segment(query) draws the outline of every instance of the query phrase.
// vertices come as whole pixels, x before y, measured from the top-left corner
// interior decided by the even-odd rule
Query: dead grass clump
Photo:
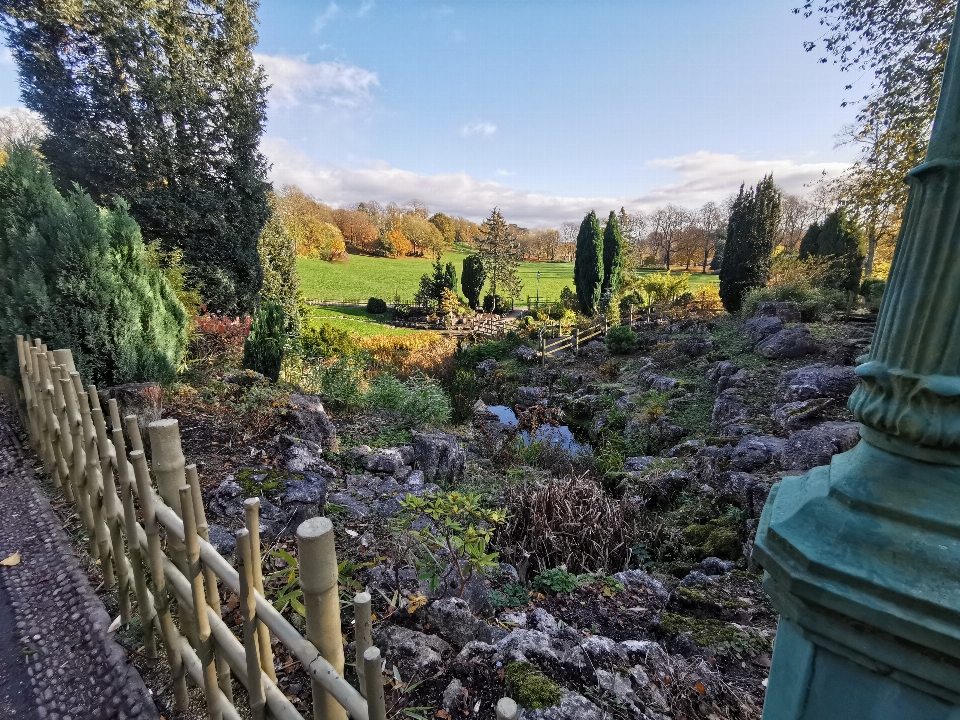
[[[399,377],[406,378],[418,372],[436,378],[447,377],[452,373],[457,342],[455,338],[442,336],[436,333],[423,332],[409,335],[397,336],[374,336],[358,339],[359,346],[367,351],[374,362],[384,368],[390,367]]]
[[[632,506],[625,500],[616,500],[608,496],[584,474],[546,482],[528,483],[512,488],[505,497],[509,519],[498,533],[497,542],[502,557],[508,562],[519,564],[526,560],[531,571],[538,572],[563,565],[572,573],[597,572],[618,572],[625,568],[630,557],[631,540],[637,523]]]

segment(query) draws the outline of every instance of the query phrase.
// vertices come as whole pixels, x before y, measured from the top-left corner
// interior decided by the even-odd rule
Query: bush
[[[781,255],[774,259],[771,268],[769,281],[765,287],[753,289],[743,296],[740,312],[742,317],[751,317],[760,301],[792,301],[798,303],[803,321],[813,321],[829,311],[845,307],[846,301],[845,294],[827,286],[831,267],[830,260],[813,256],[803,260],[790,256]]]
[[[371,297],[368,301],[366,308],[366,311],[371,314],[382,314],[387,312],[387,303],[383,300],[379,298]]]
[[[399,336],[378,335],[361,338],[357,343],[381,369],[386,369],[403,378],[419,373],[440,378],[447,378],[452,373],[457,342],[454,338],[433,333],[420,332],[414,334]]]
[[[275,383],[279,378],[284,354],[286,318],[280,305],[270,300],[262,304],[255,315],[249,335],[244,344],[243,367],[261,373]]]
[[[449,421],[452,411],[449,398],[438,383],[420,374],[415,375],[405,380],[401,380],[389,373],[381,373],[370,382],[370,387],[363,400],[363,404],[370,408],[382,408],[396,411],[411,421],[422,424],[439,424]]]
[[[607,347],[610,352],[616,354],[628,354],[635,351],[637,347],[637,334],[628,326],[619,325],[609,329],[606,336],[605,341]]]
[[[360,350],[357,343],[348,331],[325,322],[321,322],[315,325],[310,326],[301,332],[299,345],[300,355],[306,359],[328,358],[327,357],[357,354]]]
[[[111,210],[98,207],[89,196],[77,190],[61,196],[42,158],[30,148],[13,146],[0,169],[0,372],[14,378],[20,373],[13,339],[18,333],[38,337],[51,348],[70,348],[83,380],[105,386],[137,381],[172,381],[181,362],[187,339],[187,315],[169,282],[147,254],[139,228],[121,202]]]
[[[260,290],[260,301],[270,301],[278,304],[283,312],[286,325],[285,331],[295,336],[300,332],[301,326],[300,303],[300,282],[297,266],[296,242],[289,234],[281,216],[276,197],[272,193],[268,196],[271,213],[258,239],[257,248],[263,273],[263,280]]]
[[[861,286],[860,291],[868,308],[875,312],[879,310],[883,294],[885,290],[886,281],[882,279],[877,279],[869,278],[864,280]]]
[[[483,308],[484,312],[489,313],[493,312],[494,306],[494,300],[496,300],[496,307],[498,311],[502,311],[503,307],[503,298],[498,294],[495,299],[493,294],[488,293],[484,296],[483,303]]]

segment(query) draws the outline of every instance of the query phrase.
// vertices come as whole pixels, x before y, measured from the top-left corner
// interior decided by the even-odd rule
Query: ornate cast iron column
[[[858,447],[799,477],[783,479],[771,492],[760,522],[753,556],[766,571],[764,585],[781,615],[763,720],[960,720],[960,33],[956,19],[940,98],[926,162],[909,174],[911,189],[893,265],[870,352],[856,371],[862,380],[849,403],[862,428]]]

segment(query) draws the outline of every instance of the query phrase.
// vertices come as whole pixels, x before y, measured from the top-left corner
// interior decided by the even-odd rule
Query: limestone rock
[[[430,482],[444,483],[448,484],[460,480],[463,476],[466,459],[466,453],[456,436],[444,433],[424,433],[418,432],[413,435],[412,443],[414,456],[413,463],[414,470],[421,470],[425,479]]]
[[[750,435],[742,438],[730,453],[730,467],[735,470],[752,471],[777,460],[783,450],[785,440],[775,437]]]
[[[812,398],[807,400],[803,400],[772,406],[770,418],[785,430],[793,431],[805,428],[821,415],[824,410],[835,402],[831,398]]]
[[[365,466],[367,470],[378,473],[391,474],[395,473],[398,469],[404,465],[403,458],[400,452],[396,449],[391,448],[389,449],[377,450],[366,457]]]
[[[430,635],[405,627],[394,625],[374,629],[374,643],[383,650],[389,664],[396,664],[405,677],[410,677],[415,675],[428,676],[440,671],[443,667],[445,658],[451,654],[451,646],[438,636]]]
[[[524,409],[539,404],[545,404],[548,396],[548,391],[546,387],[528,386],[518,386],[514,395],[514,402],[519,408]]]
[[[563,689],[560,704],[554,706],[540,709],[523,709],[520,714],[520,720],[610,720],[612,716],[602,710],[593,703],[580,694]]]
[[[782,468],[790,470],[807,470],[814,467],[828,464],[833,455],[850,450],[859,442],[859,423],[851,422],[827,422],[809,429],[799,431],[790,436],[784,447],[781,458]]]
[[[744,403],[742,396],[732,390],[724,390],[718,397],[712,410],[711,423],[715,431],[724,427],[744,421],[749,418],[750,412]]]
[[[763,301],[757,304],[755,316],[771,316],[779,318],[783,323],[797,323],[801,322],[801,314],[799,304],[789,301]]]
[[[778,390],[784,400],[789,402],[820,398],[830,398],[844,400],[849,397],[858,384],[858,378],[853,367],[847,366],[834,366],[822,364],[816,364],[785,372],[781,377]]]
[[[335,428],[326,413],[319,396],[295,393],[290,395],[289,404],[284,414],[292,435],[298,438],[312,441],[318,444],[326,451],[336,452],[340,449]]]
[[[764,357],[772,359],[797,358],[819,352],[819,346],[814,338],[810,335],[809,330],[805,325],[797,325],[780,331],[767,337],[756,346],[756,351]]]
[[[783,330],[783,322],[777,317],[764,316],[752,318],[746,321],[743,326],[743,330],[752,343],[758,343],[775,334]]]
[[[523,362],[533,362],[540,358],[537,350],[524,345],[521,345],[513,349],[510,354],[513,358]]]
[[[641,592],[647,595],[663,606],[669,601],[669,593],[665,587],[657,580],[642,570],[636,569],[632,569],[623,571],[614,575],[614,578],[622,582],[624,586],[635,592]]]

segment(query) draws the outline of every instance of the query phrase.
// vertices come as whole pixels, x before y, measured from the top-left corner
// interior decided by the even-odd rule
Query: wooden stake
[[[503,697],[497,702],[496,709],[496,720],[517,720],[519,716],[519,710],[515,701],[507,697]]]
[[[340,623],[338,575],[333,525],[329,519],[322,517],[314,517],[303,522],[297,529],[298,556],[300,568],[300,586],[303,592],[303,603],[306,610],[306,637],[317,647],[321,654],[334,668],[339,675],[343,675],[344,659]],[[319,683],[313,682],[314,720],[346,720],[346,711]]]
[[[362,657],[364,668],[365,686],[368,711],[368,720],[386,720],[386,714],[384,693],[382,677],[382,663],[380,651],[377,647],[368,647]]]
[[[96,437],[87,394],[81,391],[77,396],[81,416],[86,460],[85,479],[85,489],[89,498],[94,527],[94,532],[98,548],[105,588],[114,588],[115,580],[110,554],[110,534],[105,521],[101,493],[103,483]]]
[[[264,589],[262,575],[262,554],[259,530],[259,498],[249,498],[244,501],[245,522],[247,530],[250,534],[249,540],[251,552],[251,564],[254,584],[254,588],[260,595],[264,595]],[[276,677],[270,640],[270,630],[263,624],[258,622],[258,634],[260,653],[261,668],[272,681],[276,682]]]
[[[88,549],[91,555],[95,559],[99,557],[94,530],[94,522],[88,494],[86,490],[86,455],[83,442],[82,425],[77,397],[72,379],[60,379],[74,452],[70,478],[80,519],[88,534]]]
[[[62,490],[66,499],[72,503],[76,502],[72,479],[74,474],[73,465],[74,460],[73,439],[66,410],[66,404],[61,380],[66,372],[65,368],[56,366],[51,369],[51,382],[54,393],[54,402],[58,425],[58,435],[61,452],[66,463],[67,469],[66,475],[62,476]]]
[[[361,693],[366,694],[363,657],[365,651],[372,646],[372,626],[371,595],[365,591],[355,594],[353,601],[355,621],[355,647],[356,667]]]
[[[239,595],[241,612],[243,619],[243,643],[245,652],[247,675],[247,688],[253,720],[265,720],[265,702],[259,653],[259,646],[252,566],[253,562],[250,546],[250,534],[246,528],[236,532],[236,542],[238,557],[240,561],[239,574],[240,591]]]

